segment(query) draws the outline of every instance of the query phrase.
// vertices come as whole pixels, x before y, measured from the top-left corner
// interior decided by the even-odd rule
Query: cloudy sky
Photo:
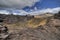
[[[15,8],[18,9],[22,10],[20,9],[27,11],[34,11],[41,10],[45,10],[50,11],[54,9],[54,11],[58,10],[59,12],[60,8],[60,0],[0,0],[0,9],[7,8],[13,8],[11,9]]]
[[[16,8],[20,8],[20,9],[25,7],[26,6],[32,7],[32,5],[33,5],[40,0],[0,0],[0,6],[3,7],[7,7]]]

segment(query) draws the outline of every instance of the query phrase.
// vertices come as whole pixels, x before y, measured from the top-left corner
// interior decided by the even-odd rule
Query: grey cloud
[[[30,6],[30,7],[36,3],[34,2],[38,2],[40,0],[0,0],[0,7],[7,7],[18,8],[22,8],[26,6]]]

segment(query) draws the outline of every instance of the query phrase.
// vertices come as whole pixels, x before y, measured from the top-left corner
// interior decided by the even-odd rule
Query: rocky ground
[[[37,27],[33,28],[33,27],[29,27],[30,25],[26,27],[25,25],[27,24],[24,25],[24,27],[22,26],[22,27],[15,27],[15,26],[13,27],[12,24],[10,25],[9,26],[7,24],[9,31],[11,33],[10,36],[6,40],[60,40],[60,16],[56,14],[56,15],[53,16],[53,18],[52,17],[50,19],[47,20],[47,23],[45,25],[38,25],[38,24],[41,24],[41,23],[36,24],[38,25]],[[21,20],[20,22],[23,23],[22,25],[26,22]],[[34,19],[32,17],[29,17],[29,19],[27,20]],[[33,20],[34,21],[34,23],[36,22],[36,21]],[[40,19],[37,22],[41,22],[39,21]],[[20,19],[22,19],[21,17]],[[25,18],[24,20],[26,20]],[[16,25],[19,26],[19,25]],[[50,20],[48,21],[48,20]],[[44,20],[43,20],[44,21]],[[21,21],[22,21],[22,22]],[[46,22],[46,21],[45,22]],[[34,24],[35,25],[35,24]],[[12,27],[11,26],[12,26]]]
[[[60,40],[60,26],[58,27],[57,25],[56,27],[53,25],[51,25],[47,24],[49,25],[40,26],[36,28],[32,29],[34,28],[25,28],[19,31],[19,30],[16,31],[11,34],[8,40]]]

